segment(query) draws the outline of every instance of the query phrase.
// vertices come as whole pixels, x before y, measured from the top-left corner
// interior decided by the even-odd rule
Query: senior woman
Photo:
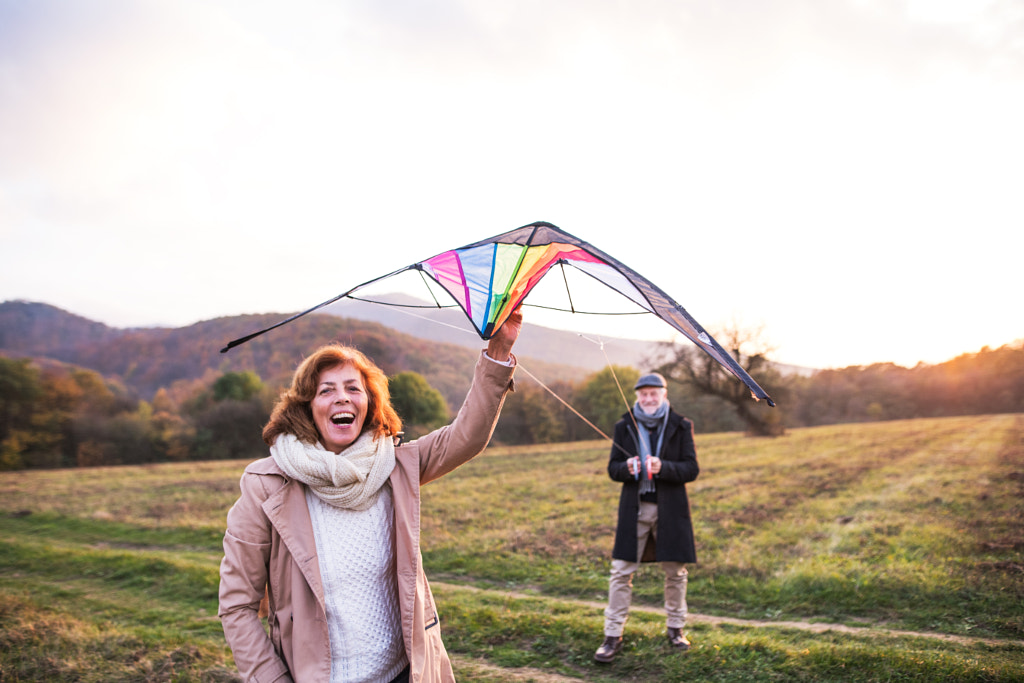
[[[240,479],[241,496],[228,513],[221,570],[219,614],[239,671],[246,681],[454,681],[452,668],[440,636],[438,617],[423,567],[419,546],[420,486],[445,475],[481,452],[489,441],[507,391],[511,389],[515,360],[510,351],[521,329],[522,315],[516,310],[478,358],[470,391],[452,424],[407,444],[394,445],[401,423],[390,403],[386,375],[359,351],[340,345],[325,346],[303,361],[296,372],[290,389],[282,394],[262,435],[272,456],[250,463]],[[260,619],[261,601],[268,619],[266,630]]]

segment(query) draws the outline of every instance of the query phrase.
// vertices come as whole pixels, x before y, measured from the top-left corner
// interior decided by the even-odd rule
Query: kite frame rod
[[[233,348],[306,315],[348,296],[359,289],[376,282],[398,274],[413,268],[415,266],[405,266],[388,274],[369,280],[350,289],[345,292],[261,330],[243,337],[230,341],[219,352],[224,353]]]

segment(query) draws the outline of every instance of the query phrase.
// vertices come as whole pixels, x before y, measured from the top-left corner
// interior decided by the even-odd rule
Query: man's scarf
[[[648,460],[652,455],[660,456],[661,448],[669,413],[669,403],[665,399],[653,414],[649,414],[643,411],[638,402],[634,402],[633,415],[636,421],[639,435],[640,457],[639,488],[640,494],[655,492],[655,481],[649,476],[648,465]],[[652,442],[652,436],[656,436],[656,440]],[[652,443],[656,443],[656,447],[652,449]]]
[[[332,506],[353,510],[366,510],[375,503],[381,488],[387,481],[395,465],[395,446],[392,438],[385,436],[375,440],[370,432],[364,432],[339,455],[325,449],[320,443],[305,444],[292,434],[280,434],[269,451],[278,465],[288,476],[305,484],[322,500]]]

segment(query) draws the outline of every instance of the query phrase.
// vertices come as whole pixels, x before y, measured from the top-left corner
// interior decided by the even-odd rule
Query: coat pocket
[[[290,614],[274,611],[268,617],[269,635],[275,651],[280,658],[286,654],[283,650],[283,643],[285,639],[284,630],[282,624],[284,620],[290,619]]]
[[[281,654],[281,632],[278,613],[272,611],[268,617],[269,635],[276,653],[280,656]]]
[[[432,619],[427,621],[423,630],[427,631],[439,625],[439,618],[435,610]]]

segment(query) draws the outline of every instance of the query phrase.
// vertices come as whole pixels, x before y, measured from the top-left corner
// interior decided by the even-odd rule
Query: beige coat
[[[330,678],[330,647],[318,559],[303,484],[288,478],[270,457],[249,464],[241,478],[241,496],[228,513],[221,573],[219,614],[239,671],[246,681],[265,682],[275,681],[324,682]],[[512,369],[480,356],[467,398],[452,424],[396,449],[396,466],[389,479],[393,490],[397,579],[403,635],[413,682],[455,681],[451,665],[441,639],[438,616],[423,567],[420,549],[420,486],[445,475],[481,452],[489,441],[507,391],[513,388]],[[269,638],[257,613],[265,593],[269,593]]]

